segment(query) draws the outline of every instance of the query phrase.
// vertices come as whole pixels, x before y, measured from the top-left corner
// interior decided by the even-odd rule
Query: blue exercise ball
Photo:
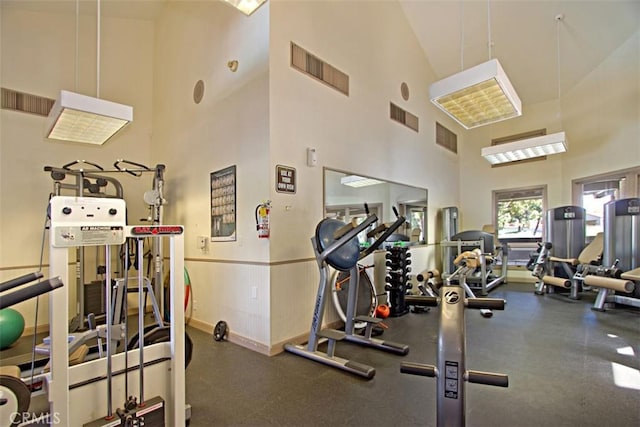
[[[25,323],[23,316],[17,311],[11,308],[8,308],[0,310],[0,351],[10,346],[18,340],[24,331]]]

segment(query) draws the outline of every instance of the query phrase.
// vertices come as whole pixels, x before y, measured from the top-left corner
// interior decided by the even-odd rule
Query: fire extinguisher
[[[258,238],[269,238],[270,234],[269,219],[269,214],[271,207],[270,201],[266,201],[258,205],[255,210],[256,227],[258,234]]]

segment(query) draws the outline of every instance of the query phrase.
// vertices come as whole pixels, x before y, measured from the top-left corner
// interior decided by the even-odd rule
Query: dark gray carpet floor
[[[592,296],[576,302],[557,295],[535,296],[531,284],[507,284],[493,291],[490,296],[507,299],[507,309],[486,320],[475,310],[467,310],[467,369],[505,373],[509,375],[510,388],[502,388],[468,384],[466,390],[467,426],[582,426],[640,426],[640,312],[621,307],[604,313],[591,311]],[[376,377],[369,381],[290,353],[268,357],[225,341],[216,343],[209,334],[189,328],[194,344],[193,360],[187,371],[187,400],[192,406],[191,426],[378,426],[436,426],[436,379],[399,374],[399,367],[402,360],[436,364],[438,320],[437,308],[428,313],[412,313],[385,321],[388,327],[382,338],[410,345],[408,356],[398,356],[348,343],[338,343],[336,354],[376,368]]]

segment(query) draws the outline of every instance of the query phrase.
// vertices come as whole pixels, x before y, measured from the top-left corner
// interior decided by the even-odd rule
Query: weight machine
[[[68,367],[67,330],[69,314],[67,287],[62,287],[51,293],[49,300],[49,316],[51,347],[50,373],[44,375],[46,393],[49,404],[49,423],[70,426],[123,426],[127,425],[178,426],[184,425],[190,409],[185,402],[185,345],[183,300],[184,296],[184,242],[182,226],[126,226],[124,200],[118,199],[56,196],[50,200],[51,225],[50,230],[50,273],[65,282],[68,278],[69,249],[81,246],[104,246],[106,259],[110,260],[112,246],[121,245],[129,237],[141,247],[143,238],[169,239],[170,287],[170,316],[172,321],[169,333],[170,341],[144,347],[147,341],[141,338],[138,348],[115,354],[111,344],[116,339],[126,339],[126,331],[116,326],[103,328],[108,353],[105,357]],[[138,270],[139,335],[144,333],[143,276]],[[115,408],[112,399],[114,394],[123,396],[123,408]],[[112,283],[111,262],[106,262],[106,283]],[[140,390],[136,400],[129,399],[129,387]],[[111,307],[106,307],[107,325],[113,325]],[[105,286],[106,300],[110,306],[112,286]],[[144,395],[145,389],[152,389],[155,396],[149,399]],[[130,373],[138,370],[139,376],[129,380]],[[83,403],[70,410],[71,401]],[[106,408],[99,405],[99,401],[107,401]]]
[[[464,281],[482,262],[478,252],[462,252],[456,260],[456,264],[461,266],[448,277],[444,285],[440,290],[440,297],[422,296],[407,296],[406,299],[409,304],[416,306],[440,306],[440,322],[438,344],[437,366],[411,362],[403,362],[400,369],[403,373],[437,378],[437,427],[459,427],[465,425],[465,382],[504,387],[508,387],[508,376],[503,374],[466,370],[465,308],[492,310],[503,310],[506,303],[504,299],[484,298],[465,298]],[[452,283],[455,279],[459,284]]]
[[[535,259],[530,261],[529,267],[532,271],[532,275],[538,279],[535,286],[535,294],[542,295],[549,292],[569,291],[569,298],[575,300],[580,299],[580,293],[585,289],[583,281],[583,277],[599,269],[605,270],[607,268],[602,266],[603,234],[599,232],[590,243],[585,246],[586,234],[585,228],[586,212],[584,208],[577,206],[561,206],[547,211],[546,241],[539,246]]]
[[[605,311],[605,304],[620,304],[640,308],[640,198],[629,198],[609,202],[604,207],[604,239],[603,264],[612,266],[604,275],[597,271],[593,274],[584,275],[584,284],[600,288],[592,309],[598,311]]]
[[[451,265],[452,261],[459,255],[465,252],[477,249],[480,255],[478,265],[474,271],[468,272],[467,285],[472,289],[479,289],[482,296],[486,296],[493,289],[501,284],[506,283],[508,263],[508,245],[494,245],[494,235],[489,233],[477,230],[468,230],[456,234],[449,240],[442,241],[440,244],[444,251],[443,260],[443,277],[446,277],[453,269]],[[499,256],[501,263],[501,268],[499,276],[493,273],[493,268]]]
[[[152,189],[144,193],[144,201],[149,207],[149,216],[143,220],[155,225],[162,224],[163,205],[166,201],[163,196],[164,188],[164,177],[165,165],[159,164],[152,168],[136,162],[119,159],[114,162],[112,169],[106,169],[96,163],[84,160],[75,160],[60,167],[50,166],[45,166],[44,171],[49,172],[53,182],[52,196],[72,195],[78,197],[109,198],[124,199],[124,190],[122,184],[114,175],[125,174],[138,178],[146,174],[153,174]],[[76,290],[77,298],[76,313],[69,326],[71,333],[78,329],[83,329],[83,322],[89,312],[96,312],[103,307],[99,304],[87,309],[87,301],[100,301],[100,297],[104,295],[104,280],[86,283],[86,258],[85,247],[78,247],[76,255],[77,275]],[[162,246],[154,238],[148,258],[149,266],[153,265],[153,274],[151,278],[155,292],[162,305],[162,286],[163,280],[162,257]],[[104,274],[104,266],[96,266],[96,274]],[[130,261],[124,259],[123,268],[128,268]],[[99,312],[99,317],[103,317],[103,313]],[[143,268],[141,263],[137,268]]]
[[[28,385],[22,380],[19,366],[9,365],[0,367],[0,424],[4,426],[17,426],[22,420],[22,415],[28,411],[31,401],[31,391]],[[3,309],[62,287],[63,283],[59,277],[55,277],[44,280],[41,271],[31,273],[0,283],[0,309]],[[8,294],[4,292],[14,290]]]

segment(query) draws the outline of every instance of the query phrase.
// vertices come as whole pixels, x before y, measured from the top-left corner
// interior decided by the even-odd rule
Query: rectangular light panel
[[[362,177],[354,175],[350,175],[341,178],[341,184],[356,188],[361,187],[374,185],[383,183],[383,182],[375,179]]]
[[[248,16],[252,14],[256,10],[264,3],[267,1],[265,0],[223,0],[227,3],[233,6]]]
[[[60,97],[56,102],[49,113],[47,138],[51,139],[100,145],[105,142],[126,125],[133,120],[133,107],[67,91],[61,91]]]
[[[520,140],[508,143],[495,145],[494,146],[482,148],[481,152],[483,157],[492,164],[499,164],[549,155],[561,153],[567,151],[567,142],[565,132],[558,133]]]
[[[484,125],[519,116],[522,114],[521,102],[518,96],[497,59],[492,60],[458,73],[432,84],[429,89],[431,101],[439,108],[455,120],[466,129],[470,129]]]

